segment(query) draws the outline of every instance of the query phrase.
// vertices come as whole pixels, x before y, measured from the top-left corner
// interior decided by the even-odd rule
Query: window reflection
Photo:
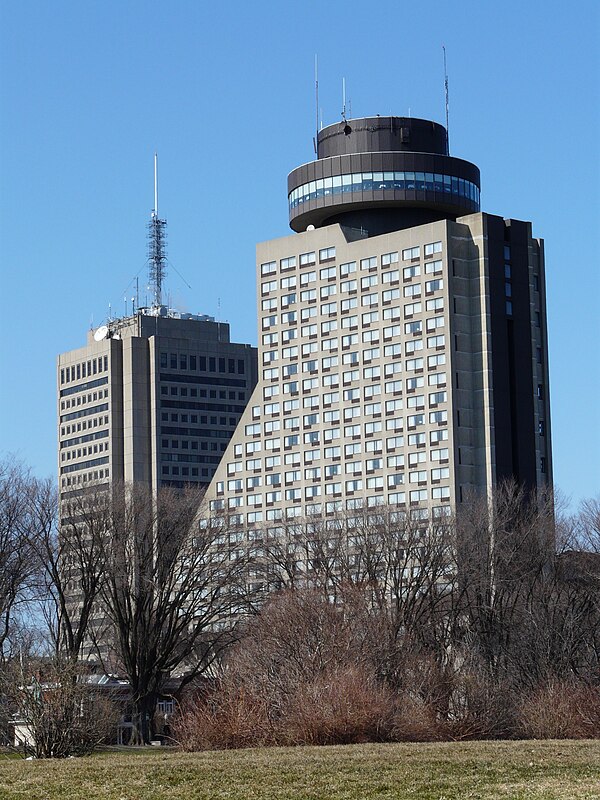
[[[469,200],[479,210],[480,190],[476,184],[459,177],[439,174],[416,172],[376,172],[372,173],[353,173],[319,179],[297,187],[289,194],[289,206],[292,210],[307,201],[331,195],[368,191],[387,190],[410,191],[427,191],[436,194],[448,194]]]

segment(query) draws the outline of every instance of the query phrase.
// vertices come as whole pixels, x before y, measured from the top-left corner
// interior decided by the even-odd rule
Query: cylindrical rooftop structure
[[[446,218],[455,219],[459,216],[479,211],[480,177],[479,169],[473,163],[447,155],[447,129],[433,121],[411,118],[378,116],[347,120],[328,126],[320,131],[317,138],[317,160],[300,166],[288,175],[288,197],[291,228],[299,233],[311,225],[319,227],[335,223],[366,230],[371,236]]]

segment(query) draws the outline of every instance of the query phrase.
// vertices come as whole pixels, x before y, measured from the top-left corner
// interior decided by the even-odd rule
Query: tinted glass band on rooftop
[[[479,210],[480,198],[480,189],[475,183],[459,177],[434,173],[386,171],[387,172],[351,173],[319,179],[296,187],[288,196],[289,209],[294,209],[304,202],[328,196],[352,192],[385,190],[412,191],[429,191],[442,195],[448,195],[467,199],[476,204]]]

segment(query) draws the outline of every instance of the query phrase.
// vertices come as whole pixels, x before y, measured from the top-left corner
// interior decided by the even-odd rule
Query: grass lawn
[[[125,752],[104,753],[88,758],[59,761],[23,761],[0,757],[0,799],[41,800],[247,800],[360,800],[408,798],[423,800],[501,800],[600,799],[600,741],[581,741],[489,742],[365,745],[316,748],[308,747],[228,751],[192,754],[148,749],[135,756]]]

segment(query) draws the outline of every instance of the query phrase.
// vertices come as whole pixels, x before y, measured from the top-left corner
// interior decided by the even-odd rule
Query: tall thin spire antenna
[[[446,53],[445,45],[443,45],[444,74],[445,102],[446,135],[446,155],[449,155],[449,89],[447,68]]]
[[[153,294],[153,307],[157,309],[162,305],[162,285],[166,272],[167,257],[166,252],[166,221],[158,218],[158,182],[157,153],[154,153],[154,206],[148,226],[148,250],[149,284]]]
[[[315,120],[316,124],[315,132],[315,153],[318,158],[318,144],[319,122],[319,96],[318,73],[318,56],[319,55],[315,54],[315,110],[316,116]]]
[[[154,215],[158,216],[158,183],[157,160],[157,154],[155,151],[154,156]]]

